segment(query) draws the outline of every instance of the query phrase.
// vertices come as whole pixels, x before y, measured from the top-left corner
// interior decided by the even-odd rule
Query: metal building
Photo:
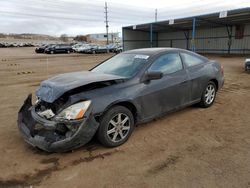
[[[250,8],[245,8],[243,9],[239,9],[214,13],[210,14],[185,18],[149,23],[124,27],[122,28],[123,34],[123,47],[125,51],[131,49],[153,47],[173,47],[191,50],[201,53],[217,53],[240,54],[250,54]]]
[[[105,33],[97,33],[93,34],[88,34],[86,35],[88,43],[89,42],[102,41],[106,41],[107,39],[107,34]],[[115,33],[109,33],[108,36],[109,39],[112,43],[118,40],[119,38],[119,33],[117,32]]]

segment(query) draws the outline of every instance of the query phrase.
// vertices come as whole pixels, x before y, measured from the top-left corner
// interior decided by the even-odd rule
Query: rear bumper
[[[35,52],[38,53],[44,53],[44,50],[42,49],[35,49]]]
[[[89,142],[94,135],[99,125],[91,113],[91,108],[86,112],[86,116],[81,120],[75,121],[68,121],[62,122],[50,121],[40,117],[33,110],[31,102],[31,95],[29,95],[25,101],[18,114],[18,127],[21,134],[25,141],[31,145],[39,148],[48,152],[63,152],[71,150],[79,147]],[[59,135],[57,131],[63,124],[68,124],[73,125],[79,127],[75,132],[70,134],[70,136],[66,134],[65,136]],[[42,127],[42,130],[37,130],[37,127]]]
[[[223,87],[225,80],[224,79],[224,75],[219,81],[218,87],[220,87],[217,89],[221,89]]]

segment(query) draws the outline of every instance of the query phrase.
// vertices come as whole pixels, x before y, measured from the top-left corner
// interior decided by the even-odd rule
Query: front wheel
[[[97,135],[99,140],[104,146],[111,147],[115,147],[120,145],[126,142],[130,136],[133,131],[134,127],[134,119],[132,114],[130,110],[122,106],[114,106],[116,107],[112,107],[109,111],[107,111],[101,119],[100,124]]]
[[[204,91],[203,91],[200,103],[199,103],[201,107],[206,108],[211,106],[214,102],[216,96],[216,92],[217,90],[216,86],[214,82],[210,81],[207,85]]]

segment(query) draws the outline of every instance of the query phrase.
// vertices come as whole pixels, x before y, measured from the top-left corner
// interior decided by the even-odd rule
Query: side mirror
[[[146,72],[144,75],[143,81],[147,81],[161,79],[163,77],[163,73],[162,72],[158,72],[154,71],[155,72]]]

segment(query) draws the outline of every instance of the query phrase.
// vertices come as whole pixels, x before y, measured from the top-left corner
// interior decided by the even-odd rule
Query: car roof
[[[139,54],[142,54],[151,56],[152,55],[156,55],[163,52],[179,51],[187,51],[182,49],[176,48],[140,48],[142,49],[138,49],[130,50],[123,53]]]
[[[132,54],[138,54],[147,55],[153,57],[151,56],[156,56],[161,53],[168,52],[172,52],[170,51],[177,52],[175,51],[181,52],[185,52],[193,55],[194,56],[198,57],[204,60],[204,61],[208,61],[209,59],[201,55],[191,51],[183,49],[177,48],[160,48],[156,47],[158,48],[145,48],[137,49],[126,51],[123,53]]]

